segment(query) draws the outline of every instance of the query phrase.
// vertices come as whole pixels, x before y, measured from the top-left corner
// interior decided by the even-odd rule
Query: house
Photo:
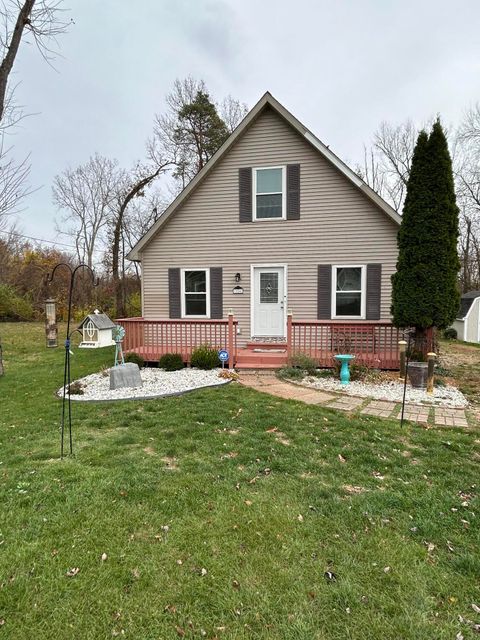
[[[98,348],[115,345],[112,332],[116,325],[107,315],[96,310],[91,314],[87,315],[78,327],[82,334],[82,341],[79,345],[80,348]]]
[[[467,342],[480,343],[480,291],[472,291],[462,295],[459,311],[457,317],[452,326],[457,332],[458,339],[463,340]]]
[[[391,326],[391,276],[396,267],[399,215],[327,147],[267,92],[239,125],[224,144],[129,253],[128,258],[142,263],[142,318],[120,320],[127,332],[125,349],[141,351],[147,359],[155,359],[166,350],[180,350],[188,361],[189,351],[202,340],[231,350],[231,362],[241,366],[279,366],[293,353],[301,351],[315,357],[320,364],[331,363],[333,353],[347,350],[388,369],[398,366],[398,331]]]

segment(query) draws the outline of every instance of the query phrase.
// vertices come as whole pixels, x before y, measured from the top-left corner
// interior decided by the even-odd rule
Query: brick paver
[[[391,416],[392,412],[396,406],[394,402],[380,401],[372,401],[360,412],[363,414],[386,418]]]
[[[406,404],[404,411],[404,419],[413,422],[427,424],[430,410],[430,407],[426,406],[416,405],[412,405]],[[401,405],[400,409],[397,415],[393,417],[401,420]]]
[[[365,398],[359,398],[351,396],[342,396],[337,398],[334,402],[328,403],[327,407],[346,411],[351,411],[357,409],[364,402]]]
[[[440,407],[434,409],[434,421],[435,425],[440,426],[463,427],[468,427],[468,422],[466,416],[465,411],[461,409],[447,408],[438,408]]]

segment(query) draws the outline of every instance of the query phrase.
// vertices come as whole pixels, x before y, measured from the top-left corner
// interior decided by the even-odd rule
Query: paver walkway
[[[329,408],[348,412],[360,410],[360,414],[401,420],[401,403],[368,399],[336,393],[332,393],[302,386],[280,380],[273,374],[269,372],[239,374],[239,382],[244,385],[277,397],[302,401],[308,404],[322,404]],[[434,407],[423,405],[405,404],[404,419],[409,421],[426,425],[429,421],[431,412],[433,416],[433,422],[436,426],[459,427],[469,427],[465,410],[456,408]]]

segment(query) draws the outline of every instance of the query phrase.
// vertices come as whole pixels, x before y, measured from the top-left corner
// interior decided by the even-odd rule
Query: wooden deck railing
[[[157,361],[165,353],[180,353],[185,362],[189,363],[192,351],[199,346],[206,344],[218,350],[225,349],[229,352],[228,368],[233,368],[236,358],[237,345],[236,332],[237,322],[231,314],[226,320],[196,319],[147,320],[143,318],[123,318],[115,321],[125,328],[125,337],[123,341],[123,349],[125,353],[135,352],[142,356],[146,361]]]
[[[313,358],[321,368],[333,366],[335,354],[344,353],[354,354],[357,362],[376,368],[387,369],[399,369],[399,348],[398,343],[402,336],[399,330],[390,323],[374,321],[350,322],[328,321],[295,321],[289,314],[287,326],[287,340],[289,357],[301,353]]]

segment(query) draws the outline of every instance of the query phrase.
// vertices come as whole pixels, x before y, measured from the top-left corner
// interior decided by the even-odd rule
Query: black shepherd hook
[[[47,285],[51,283],[58,268],[65,267],[70,271],[70,283],[68,305],[67,328],[65,343],[64,377],[62,407],[61,428],[61,457],[63,460],[64,454],[65,414],[67,398],[68,395],[68,404],[69,444],[70,454],[73,455],[72,423],[71,410],[70,384],[71,380],[70,369],[70,357],[71,335],[79,329],[70,330],[72,303],[72,298],[76,274],[79,269],[86,269],[92,277],[94,286],[98,286],[98,281],[93,270],[87,265],[82,263],[73,269],[68,263],[58,263],[46,280]]]
[[[406,354],[405,369],[403,391],[400,426],[402,429],[404,422],[404,414],[406,395],[407,378],[408,374],[408,369],[411,351],[412,338],[414,334],[414,330],[408,328],[404,333],[404,338],[407,338],[407,345]]]

